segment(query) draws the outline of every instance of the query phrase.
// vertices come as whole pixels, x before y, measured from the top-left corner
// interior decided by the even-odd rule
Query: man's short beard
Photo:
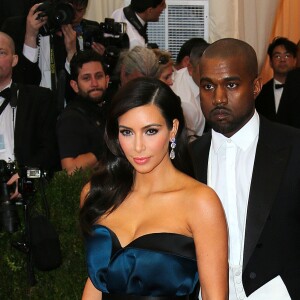
[[[84,93],[79,91],[78,95],[82,98],[88,100],[92,102],[98,103],[98,104],[102,102],[103,102],[103,93],[101,96],[97,97],[92,97],[88,94],[90,93]]]

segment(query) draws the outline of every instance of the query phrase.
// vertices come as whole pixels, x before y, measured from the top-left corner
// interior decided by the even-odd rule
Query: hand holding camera
[[[48,20],[47,16],[42,17],[44,18],[39,18],[38,16],[39,14],[37,10],[40,5],[41,4],[35,4],[35,5],[31,7],[27,16],[26,23],[26,27],[25,44],[33,48],[37,48],[37,36],[39,32],[40,28],[46,24]]]
[[[14,173],[16,174],[13,174],[11,178],[7,181],[7,186],[13,186],[11,187],[15,186],[15,187],[14,191],[10,194],[10,199],[16,199],[21,197],[21,195],[18,191],[18,179],[20,178],[18,173]]]

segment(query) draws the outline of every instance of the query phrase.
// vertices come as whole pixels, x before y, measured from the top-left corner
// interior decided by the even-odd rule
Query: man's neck
[[[12,80],[10,77],[10,79],[3,81],[0,82],[0,91],[1,91],[7,87],[11,85]]]
[[[142,13],[136,13],[136,15],[142,24],[143,25],[145,25],[146,21],[147,23],[146,13],[144,12],[140,12]]]
[[[274,74],[274,77],[273,78],[279,82],[283,84],[284,83],[285,83],[287,75],[288,74]]]

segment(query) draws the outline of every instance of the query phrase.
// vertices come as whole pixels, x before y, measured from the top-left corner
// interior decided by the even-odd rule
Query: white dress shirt
[[[135,46],[139,46],[146,47],[146,45],[144,37],[142,37],[136,29],[127,19],[124,14],[123,9],[124,8],[119,8],[113,12],[111,18],[112,18],[116,21],[114,22],[124,22],[127,24],[126,28],[126,32],[129,38],[130,44],[130,49],[134,48]],[[142,25],[145,25],[145,23],[136,13],[137,18],[138,18]]]
[[[188,135],[190,136],[194,135],[201,136],[203,133],[205,125],[205,119],[201,109],[200,102],[200,98],[199,87],[194,81],[192,77],[189,73],[187,67],[186,67],[174,72],[174,81],[171,87],[174,92],[181,98],[181,103],[188,131]]]
[[[223,205],[227,220],[229,231],[229,299],[234,300],[247,299],[243,288],[242,281],[243,250],[246,218],[248,201],[251,181],[259,131],[259,116],[255,110],[253,117],[235,134],[231,138],[227,138],[223,135],[212,130],[212,141],[209,154],[208,169],[208,185],[216,191]]]
[[[33,48],[25,44],[23,46],[23,54],[27,59],[33,63],[38,62],[39,68],[41,71],[41,79],[40,86],[52,89],[51,78],[51,72],[50,49],[50,35],[44,36],[40,35],[38,39],[39,39],[39,45],[37,48]],[[65,63],[65,67],[66,71],[70,74],[70,62],[66,59]],[[77,38],[80,46],[80,50],[83,50],[83,46],[82,37],[78,36]]]
[[[273,83],[274,96],[275,102],[275,109],[276,113],[278,112],[278,108],[280,103],[281,95],[282,97],[283,88],[276,89],[275,86],[275,84],[282,84],[282,83],[278,81],[275,79],[274,78]]]
[[[8,104],[0,116],[0,160],[5,160],[6,162],[15,160],[14,149],[14,128],[15,124],[16,108],[12,108],[10,104]],[[0,107],[4,101],[4,98],[0,96]],[[7,86],[7,87],[11,87],[11,83]]]

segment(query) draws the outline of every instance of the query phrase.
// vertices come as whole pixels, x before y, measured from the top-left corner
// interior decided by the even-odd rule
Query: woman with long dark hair
[[[223,209],[217,196],[213,190],[190,177],[192,173],[190,168],[185,124],[180,100],[166,84],[157,79],[139,78],[131,81],[119,90],[112,102],[111,110],[107,119],[105,139],[109,150],[104,166],[82,190],[81,201],[80,224],[86,239],[87,263],[89,276],[83,295],[83,299],[171,300],[175,299],[198,299],[190,298],[200,278],[202,299],[227,299],[228,278],[227,251],[227,229]]]

